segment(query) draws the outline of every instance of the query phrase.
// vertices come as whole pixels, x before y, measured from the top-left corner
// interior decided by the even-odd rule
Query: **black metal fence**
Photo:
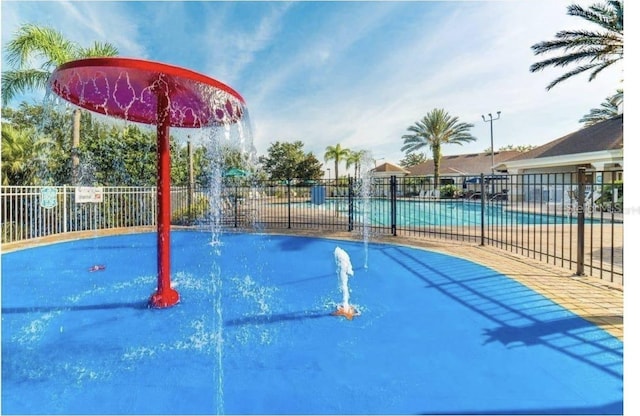
[[[297,181],[241,184],[236,188],[239,198],[230,198],[232,209],[227,210],[234,220],[225,222],[239,228],[344,230],[360,234],[404,236],[455,240],[492,246],[572,270],[578,275],[590,275],[623,285],[623,195],[622,172],[613,170],[597,172],[581,170],[568,172],[442,177],[440,186],[436,187],[425,178],[401,177],[374,178],[368,183],[351,179],[318,181],[312,184]]]
[[[194,186],[172,187],[172,224],[199,227],[218,226],[222,229],[269,230],[284,229],[346,231],[359,235],[387,235],[445,239],[487,245],[573,270],[578,275],[588,274],[623,285],[623,191],[621,171],[590,172],[580,168],[577,172],[566,172],[502,175],[475,175],[443,177],[437,187],[425,177],[396,177],[307,181],[254,181],[248,178],[225,178],[218,190]],[[122,187],[101,189],[101,203],[78,203],[74,198],[73,187],[58,187],[56,207],[42,207],[41,187],[2,187],[2,242],[9,242],[66,232],[132,226],[154,226],[156,219],[156,187],[132,188]]]

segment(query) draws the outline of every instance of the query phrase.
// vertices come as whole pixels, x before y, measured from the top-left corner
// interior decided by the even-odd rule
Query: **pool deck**
[[[576,276],[572,271],[493,247],[464,242],[432,240],[420,238],[384,236],[377,236],[370,241],[408,246],[425,249],[466,259],[493,269],[523,284],[606,331],[623,342],[624,289],[621,284],[607,282],[596,277],[584,276]],[[133,228],[71,233],[2,245],[2,253],[29,247],[79,239],[118,234],[156,231],[154,227]],[[347,232],[296,230],[289,231],[277,229],[272,234],[297,235],[355,241],[363,240]],[[270,233],[269,229],[261,232]],[[179,226],[172,229],[181,229]]]

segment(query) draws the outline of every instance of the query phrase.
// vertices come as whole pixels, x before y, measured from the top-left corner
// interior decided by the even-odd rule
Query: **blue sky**
[[[378,161],[398,162],[403,158],[401,137],[409,127],[434,108],[442,108],[474,126],[470,132],[479,140],[463,146],[452,145],[443,147],[444,154],[475,153],[490,147],[490,126],[480,116],[501,111],[500,119],[494,122],[494,146],[543,144],[580,128],[578,120],[622,86],[622,65],[608,69],[590,83],[584,75],[560,84],[548,92],[544,87],[562,72],[550,69],[533,74],[528,67],[538,60],[529,48],[536,42],[552,39],[559,30],[590,27],[580,19],[566,15],[566,7],[573,2],[587,6],[595,1],[571,0],[359,2],[309,2],[115,1],[49,1],[45,2],[2,0],[2,46],[22,23],[35,23],[56,28],[68,38],[86,46],[95,40],[112,42],[123,56],[141,58],[181,66],[207,75],[227,84],[244,96],[251,116],[255,148],[263,155],[272,142],[301,140],[321,161],[326,147],[337,143],[354,150],[369,150]],[[37,101],[43,93],[20,98]]]

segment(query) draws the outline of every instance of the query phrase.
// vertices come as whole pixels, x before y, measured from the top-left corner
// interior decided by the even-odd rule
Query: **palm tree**
[[[337,146],[327,146],[325,151],[324,158],[325,162],[330,160],[334,160],[335,166],[334,164],[335,175],[335,179],[337,185],[339,176],[338,168],[339,162],[348,158],[350,154],[350,150],[346,148],[342,148],[340,144],[335,145]]]
[[[563,68],[569,65],[578,65],[554,80],[547,87],[547,91],[562,81],[587,71],[592,71],[589,77],[589,81],[593,80],[601,71],[619,61],[623,61],[623,1],[609,0],[605,4],[599,3],[593,5],[586,9],[578,5],[573,4],[568,7],[568,15],[582,18],[601,27],[603,31],[574,30],[557,32],[555,40],[539,42],[531,47],[536,55],[541,55],[551,52],[559,52],[564,54],[535,63],[530,66],[530,72],[538,72],[550,66]]]
[[[33,24],[25,24],[19,28],[14,37],[6,44],[7,62],[13,69],[2,72],[2,87],[1,92],[3,105],[5,105],[18,94],[31,90],[45,89],[51,73],[60,65],[73,60],[82,58],[114,56],[118,54],[117,48],[109,43],[96,42],[88,48],[84,48],[77,44],[68,40],[58,31],[54,29]],[[42,62],[39,67],[30,67],[34,62]]]
[[[439,183],[439,174],[441,155],[441,147],[445,144],[460,144],[477,140],[468,131],[474,124],[459,122],[458,117],[452,117],[444,109],[434,109],[423,118],[407,129],[411,134],[403,135],[404,144],[401,150],[408,154],[419,150],[427,146],[431,148],[434,165],[434,179],[436,188]]]
[[[351,151],[347,157],[345,165],[347,170],[352,164],[354,167],[354,175],[357,179],[359,176],[362,164],[364,160],[366,154],[366,150],[361,150],[357,151]]]
[[[8,123],[2,123],[1,128],[1,154],[2,164],[1,168],[2,178],[2,185],[35,185],[34,178],[37,173],[38,164],[34,163],[43,152],[46,146],[52,143],[51,139],[41,138],[37,138],[34,129],[19,129]]]
[[[412,167],[425,162],[429,159],[426,153],[413,153],[411,154],[407,154],[405,158],[400,161],[400,166],[406,169],[407,168]]]
[[[601,103],[599,108],[591,109],[589,113],[583,116],[579,121],[586,127],[590,126],[617,116],[619,115],[619,106],[621,99],[622,90],[617,90],[616,94],[606,98],[605,102]]]
[[[68,40],[58,31],[54,29],[33,24],[25,24],[19,28],[14,38],[9,41],[6,46],[7,62],[12,69],[2,72],[1,100],[4,105],[19,94],[24,93],[28,90],[38,90],[46,88],[49,77],[58,66],[70,61],[83,58],[114,56],[119,54],[116,47],[108,43],[94,42],[90,47],[86,48]],[[74,183],[79,162],[77,154],[80,138],[80,112],[77,108],[73,113],[72,154],[74,177]],[[38,68],[30,66],[35,62],[42,62]]]

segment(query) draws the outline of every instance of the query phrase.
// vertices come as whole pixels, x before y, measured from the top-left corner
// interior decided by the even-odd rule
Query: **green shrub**
[[[19,241],[27,238],[27,233],[25,225],[21,226],[13,222],[2,222],[1,227],[1,243],[9,243],[15,241]]]
[[[460,196],[461,192],[459,188],[454,185],[448,184],[450,185],[445,185],[440,187],[440,194],[441,198],[456,198]]]
[[[185,207],[177,210],[172,213],[172,224],[179,225],[188,225],[192,224],[196,221],[204,218],[210,210],[209,205],[209,201],[207,197],[201,195],[195,198],[190,207]]]
[[[602,194],[596,202],[597,207],[603,211],[607,212],[610,211],[623,211],[623,180],[619,180],[610,185],[606,185],[603,187]],[[615,203],[613,201],[614,192],[617,188],[617,199]]]

